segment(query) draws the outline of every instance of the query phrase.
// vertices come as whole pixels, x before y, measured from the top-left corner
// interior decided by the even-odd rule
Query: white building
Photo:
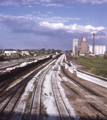
[[[9,56],[13,54],[13,53],[17,53],[17,51],[4,51],[4,55]]]
[[[79,44],[78,39],[73,39],[73,54],[74,56],[78,56],[78,42]]]
[[[106,51],[106,46],[95,45],[94,48],[94,55],[104,55]],[[93,53],[93,45],[89,45],[89,52],[92,53]]]
[[[21,55],[24,56],[25,55],[30,56],[30,55],[29,51],[21,51]]]

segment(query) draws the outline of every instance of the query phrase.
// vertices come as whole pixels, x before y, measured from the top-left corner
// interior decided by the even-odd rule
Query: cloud
[[[45,18],[44,21],[50,22],[54,23],[52,22],[57,23],[62,22],[60,23],[69,22],[71,20],[81,20],[81,18],[76,18],[64,17],[65,18],[59,17],[52,17],[48,18]]]
[[[107,0],[100,0],[102,1],[96,0],[91,1],[91,4],[96,5],[96,4],[99,5],[103,4],[107,4]]]
[[[68,25],[69,26],[62,24],[64,23],[52,23],[46,22],[42,22],[39,24],[43,27],[45,27],[52,30],[64,30],[68,33],[81,33],[79,34],[84,33],[92,34],[95,33],[97,34],[99,31],[104,31],[107,29],[102,26],[98,27],[94,27],[90,25],[85,26],[77,25],[78,24]]]
[[[0,5],[5,6],[14,5],[12,6],[17,6],[24,5],[24,6],[28,5],[29,6],[30,5],[39,4],[39,0],[0,0]]]
[[[47,12],[47,14],[53,14],[53,12]]]
[[[49,16],[47,14],[43,14],[40,12],[38,12],[38,16],[45,17]]]
[[[100,38],[105,38],[107,36],[106,29],[106,28],[102,26],[96,27],[89,25],[84,26],[75,24],[68,25],[64,25],[64,23],[52,23],[44,21],[44,18],[41,18],[33,16],[34,15],[18,16],[19,17],[13,16],[0,14],[0,24],[1,24],[9,29],[14,33],[30,33],[28,34],[33,33],[35,35],[39,35],[43,36],[43,35],[59,40],[69,40],[74,37],[74,38],[78,37],[77,38],[84,35],[90,36],[94,33],[96,33],[97,37],[98,35],[100,40]]]
[[[35,14],[37,12],[34,11],[31,13]]]
[[[17,6],[24,5],[33,5],[41,3],[45,3],[46,4],[42,4],[47,7],[51,6],[52,8],[52,6],[55,7],[63,7],[62,3],[67,3],[82,4],[87,4],[98,5],[107,4],[107,0],[0,0],[0,5],[4,5],[2,6],[6,5],[4,6],[11,5]]]
[[[107,0],[47,0],[49,1],[45,0],[43,1],[45,2],[58,3],[68,3],[81,4],[79,3],[84,4],[96,4],[100,5],[103,4],[107,4]]]
[[[33,7],[30,5],[28,5],[28,7]]]
[[[63,5],[61,4],[42,4],[42,6],[49,7],[63,7]]]
[[[73,6],[69,6],[71,7],[67,7],[68,9],[73,8]]]
[[[41,12],[37,12],[37,13],[39,17],[31,15],[32,14],[26,14],[25,16],[30,18],[31,19],[39,19],[41,21],[53,23],[63,23],[68,22],[72,20],[78,20],[76,21],[81,20],[81,18],[77,18],[65,17],[57,17],[59,16],[53,17],[48,17],[48,14],[52,14],[50,12],[47,14],[42,14]],[[35,12],[34,11],[34,13],[35,13]]]
[[[91,25],[86,25],[86,26],[75,24],[64,25],[66,19],[64,18],[60,18],[59,16],[58,21],[60,22],[54,22],[55,19],[57,19],[53,17],[51,18],[44,18],[31,15],[19,16],[15,16],[0,14],[0,28],[5,28],[0,34],[2,41],[2,46],[7,46],[15,48],[20,48],[21,45],[23,49],[24,48],[34,48],[38,45],[40,49],[45,43],[48,47],[48,48],[61,49],[63,50],[68,49],[72,49],[72,39],[74,38],[78,38],[80,42],[80,40],[83,35],[87,37],[87,41],[92,41],[92,34],[95,33],[95,37],[97,40],[98,41],[102,41],[99,43],[105,43],[106,44],[107,35],[106,28],[102,26],[95,27]],[[53,22],[52,21],[53,18]],[[19,37],[20,35],[20,39]],[[91,42],[90,44],[92,44]],[[69,18],[68,19],[69,21]],[[52,22],[49,22],[50,21]]]

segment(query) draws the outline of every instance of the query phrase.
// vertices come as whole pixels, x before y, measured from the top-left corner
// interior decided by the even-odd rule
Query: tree
[[[107,51],[106,51],[103,57],[105,58],[103,59],[107,59]]]
[[[55,53],[57,51],[53,49],[52,48],[52,53]]]
[[[0,61],[4,61],[4,56],[2,54],[0,57]]]
[[[41,48],[43,49],[40,49],[40,53],[45,53],[45,48]]]
[[[47,52],[49,55],[51,53],[51,49],[48,49]]]
[[[58,50],[55,51],[59,53],[62,51],[58,49]]]

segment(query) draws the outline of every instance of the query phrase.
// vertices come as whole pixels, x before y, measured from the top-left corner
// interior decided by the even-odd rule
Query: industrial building
[[[106,46],[96,45],[94,47],[94,55],[104,55],[106,51]],[[89,53],[92,54],[93,52],[93,45],[89,45]]]
[[[84,56],[88,53],[88,42],[86,40],[86,36],[82,36],[82,39],[80,43],[80,50],[79,55]]]
[[[93,34],[93,45],[89,45],[89,54],[98,55],[103,56],[105,54],[106,50],[106,46],[96,45],[95,44],[95,34]]]
[[[78,42],[79,44],[78,39],[73,39],[73,54],[74,56],[78,56]]]
[[[90,55],[88,56],[93,56],[97,55],[102,56],[105,54],[106,50],[106,46],[104,44],[103,46],[99,45],[95,45],[95,34],[93,34],[93,45],[89,45],[88,47],[88,41],[86,41],[86,36],[82,36],[82,39],[80,43],[80,48],[79,55],[81,56]],[[79,45],[78,39],[73,39],[73,55],[76,56],[78,55],[78,43]]]

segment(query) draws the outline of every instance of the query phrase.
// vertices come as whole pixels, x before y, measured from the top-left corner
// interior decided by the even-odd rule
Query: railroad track
[[[25,71],[23,71],[23,72],[11,77],[11,78],[8,79],[3,81],[0,85],[0,93],[4,93],[2,92],[13,82],[18,79],[19,79],[30,72],[31,71],[35,69],[35,67],[39,67],[41,65],[39,64],[34,67]]]
[[[39,67],[41,64],[40,63],[38,64],[33,67],[29,69],[27,69],[22,72],[20,72],[7,79],[3,79],[5,80],[1,83],[0,84],[0,90],[1,88],[4,89],[10,85],[14,80],[16,80],[24,75],[29,73],[31,71],[35,69],[35,67]],[[0,92],[2,91],[1,89]]]
[[[41,104],[42,89],[44,80],[47,73],[51,68],[52,66],[51,64],[40,76],[33,92],[33,94],[30,108],[29,116],[28,120],[36,120],[34,119],[39,120],[40,120],[42,116],[41,113],[41,106],[42,102]]]
[[[73,82],[86,91],[93,95],[99,96],[100,97],[104,97],[99,93],[86,86],[80,82],[73,78],[68,74],[67,73],[64,68],[65,67],[62,67],[62,71],[64,74],[66,76],[72,80]]]
[[[78,81],[70,76],[71,75],[67,74],[66,69],[65,71],[64,67],[61,67],[64,77],[65,76],[68,78],[75,84],[79,87],[78,90],[69,86],[70,85],[63,82],[61,83],[64,85],[68,88],[68,91],[70,91],[76,96],[78,96],[75,98],[79,99],[78,98],[82,101],[83,105],[87,106],[87,108],[91,109],[92,112],[93,110],[93,114],[94,112],[96,116],[95,119],[100,119],[100,118],[104,120],[106,120],[107,119],[107,115],[106,112],[107,114],[106,107],[104,108],[103,109],[102,104],[96,103],[94,102],[96,101],[84,100],[86,99],[83,94],[80,93],[79,89],[81,89],[86,92],[90,95],[94,97],[95,96],[99,98],[103,98],[104,101],[101,101],[104,102],[105,101],[106,103],[106,98],[105,100],[106,97],[99,93],[98,92],[98,91],[92,89],[86,86],[79,81]],[[83,117],[82,119],[84,119]]]
[[[78,93],[76,93],[78,92],[74,90],[76,89],[74,89],[68,84],[64,82],[62,82],[63,85],[69,89],[67,90],[71,92],[72,95],[72,91],[75,95],[75,97],[76,95],[78,99],[79,98],[84,105],[88,107],[87,108],[91,110],[96,116],[96,120],[97,118],[98,117],[103,120],[106,120],[107,118],[106,111],[103,111],[99,109],[96,105],[89,100],[85,100],[83,96],[82,96]],[[90,117],[90,119],[91,119],[91,118]]]
[[[19,84],[15,86],[17,87],[13,87],[13,90],[9,90],[12,92],[8,92],[5,94],[4,92],[2,96],[4,95],[5,96],[1,101],[1,105],[3,101],[7,100],[5,104],[4,104],[0,110],[0,119],[2,120],[7,119],[5,120],[10,119],[11,119],[12,114],[14,109],[18,102],[20,98],[20,97],[22,94],[27,84],[36,73],[42,69],[47,65],[49,64],[50,61],[48,61],[48,63],[44,64],[46,65],[41,66],[35,70],[28,76],[25,78],[19,83],[17,83]]]
[[[17,88],[13,93],[9,100],[7,102],[3,107],[0,113],[0,117],[2,120],[7,119],[8,120],[10,117],[15,107],[18,102],[18,101],[20,98],[20,97],[22,94],[26,86],[27,82],[23,84],[20,84]]]
[[[2,91],[3,90],[8,87],[11,83],[19,78],[24,75],[29,73],[29,72],[33,70],[37,67],[38,67],[42,64],[46,63],[49,59],[50,59],[52,58],[47,58],[43,60],[41,60],[35,63],[29,64],[28,65],[21,68],[20,66],[18,69],[14,69],[16,70],[9,72],[11,73],[7,72],[9,73],[3,75],[3,77],[1,74],[0,79],[0,94]],[[14,71],[14,75],[13,73]]]
[[[65,119],[69,120],[73,119],[72,118],[68,109],[65,102],[64,101],[64,100],[60,92],[57,81],[58,79],[57,78],[57,74],[56,76],[57,72],[56,69],[58,68],[53,68],[56,70],[54,71],[53,71],[51,79],[52,89],[55,100],[56,105],[58,110],[60,119],[63,120],[67,120]]]
[[[39,67],[40,67],[41,64],[40,63],[38,64],[37,65],[32,67],[32,68],[26,70],[20,73],[20,72],[16,75],[9,79],[4,81],[1,85],[0,90],[0,96],[4,93],[5,93],[7,88],[14,82],[20,79],[21,80],[22,78],[23,80],[25,76],[29,74],[27,73],[31,73],[30,72],[35,70]],[[43,64],[47,62],[47,61],[43,62],[41,63]],[[48,61],[49,61],[49,60],[48,59]]]
[[[102,118],[100,119],[106,120],[107,118],[107,114],[105,113],[107,113],[106,109],[102,108],[100,104],[97,104],[93,102],[88,99],[88,101],[80,92],[79,94],[78,90],[70,86],[70,85],[63,81],[62,83],[72,92],[78,97],[76,98],[80,98],[84,104],[85,105],[93,111],[97,113],[95,114],[99,115],[96,117],[100,116]],[[81,83],[75,79],[71,77],[71,76],[67,74],[66,70],[65,70],[63,66],[62,71],[62,73],[73,82],[79,87],[83,89],[89,93],[89,94],[94,96],[103,97],[105,101],[105,98],[101,95],[97,93],[91,89],[90,88],[86,88],[86,86],[85,86]]]

